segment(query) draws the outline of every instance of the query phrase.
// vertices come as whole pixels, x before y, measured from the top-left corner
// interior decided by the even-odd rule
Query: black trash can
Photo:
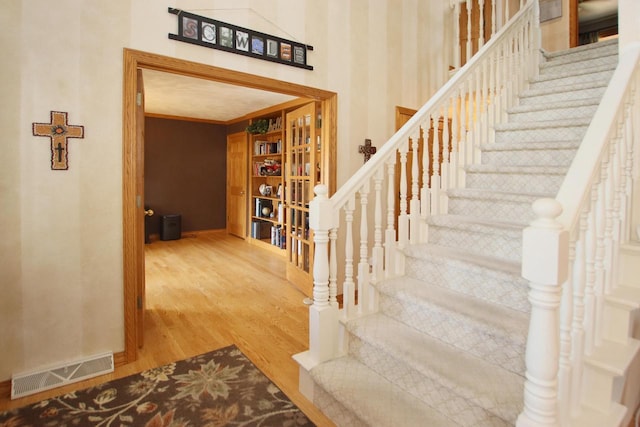
[[[160,239],[164,241],[167,240],[175,240],[180,239],[181,235],[181,214],[170,214],[168,215],[162,215],[161,220]]]

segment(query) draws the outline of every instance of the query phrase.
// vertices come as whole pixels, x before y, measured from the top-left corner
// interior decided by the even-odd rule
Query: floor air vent
[[[107,353],[94,356],[81,360],[72,362],[59,366],[40,371],[22,374],[17,374],[12,376],[11,398],[14,399],[72,383],[107,373],[113,372],[114,368],[113,353]]]

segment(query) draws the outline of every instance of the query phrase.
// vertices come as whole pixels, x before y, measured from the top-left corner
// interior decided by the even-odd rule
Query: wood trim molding
[[[578,46],[579,31],[578,14],[578,0],[569,0],[569,47],[572,48]]]
[[[0,396],[4,398],[10,399],[11,393],[11,380],[0,381]]]
[[[124,351],[118,362],[125,364],[135,361],[137,357],[137,325],[136,278],[137,260],[144,250],[144,242],[136,237],[143,226],[143,215],[144,205],[143,194],[139,200],[136,191],[141,164],[137,158],[140,147],[136,137],[136,73],[139,68],[166,72],[262,90],[270,91],[322,102],[323,122],[323,140],[328,141],[331,148],[329,157],[332,167],[329,185],[332,193],[335,189],[337,138],[337,95],[333,92],[246,73],[126,48],[123,51],[123,172],[123,250],[124,322]]]

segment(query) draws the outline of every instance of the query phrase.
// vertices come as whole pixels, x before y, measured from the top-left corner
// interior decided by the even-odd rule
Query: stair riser
[[[552,166],[569,166],[575,157],[576,149],[571,149],[563,150],[560,149],[556,150],[520,150],[498,151],[484,151],[482,155],[482,164],[486,164],[512,166],[537,166],[541,165]]]
[[[572,84],[581,83],[607,81],[611,78],[612,70],[604,70],[602,71],[585,74],[563,76],[558,78],[551,78],[553,74],[546,75],[542,75],[542,79],[531,83],[530,89],[547,88],[562,88]]]
[[[528,284],[523,278],[499,271],[472,265],[458,261],[451,261],[443,258],[433,257],[422,259],[407,257],[405,261],[405,276],[419,280],[428,280],[430,284],[439,286],[486,301],[508,307],[523,312],[529,312],[530,306],[528,299]]]
[[[438,245],[461,249],[479,255],[489,255],[496,258],[511,261],[519,261],[521,257],[521,232],[516,231],[499,233],[489,233],[482,231],[478,232],[470,230],[464,230],[434,225],[429,225],[429,242]]]
[[[510,336],[502,331],[490,328],[486,325],[440,306],[434,305],[425,300],[420,302],[402,300],[381,294],[380,299],[380,308],[381,312],[422,332],[495,365],[500,366],[512,372],[524,375],[524,368],[525,336]]]
[[[450,197],[448,203],[448,212],[451,214],[467,216],[472,214],[476,217],[491,220],[500,220],[518,223],[528,223],[536,218],[531,207],[534,200],[520,202],[510,201],[498,201],[491,199],[481,199],[457,197]]]
[[[572,100],[579,100],[595,98],[601,98],[606,87],[594,87],[594,88],[575,91],[570,91],[566,92],[558,91],[543,94],[529,93],[523,95],[520,99],[520,105],[525,105],[540,104]]]
[[[509,121],[514,123],[533,122],[541,121],[569,119],[592,117],[598,107],[595,105],[587,105],[589,106],[584,106],[565,108],[553,108],[534,111],[518,112],[509,113]]]
[[[585,124],[584,126],[573,126],[546,128],[541,128],[516,130],[512,129],[506,130],[497,130],[495,136],[495,142],[500,143],[519,142],[523,141],[532,142],[559,141],[575,141],[583,138],[587,128]]]
[[[466,179],[467,188],[474,188],[519,193],[525,194],[530,193],[556,194],[564,178],[564,175],[511,174],[479,172],[467,172]]]
[[[540,74],[543,75],[550,73],[565,73],[570,74],[574,71],[572,70],[598,67],[603,66],[609,66],[613,63],[617,63],[617,55],[607,55],[606,52],[600,52],[606,55],[600,56],[595,52],[588,53],[590,54],[577,53],[571,56],[569,56],[554,58],[549,61],[542,63],[540,68],[541,70]]]
[[[368,424],[359,419],[355,414],[346,408],[330,394],[318,385],[314,385],[314,395],[313,404],[317,407],[338,426],[361,427],[368,427]]]
[[[500,410],[499,417],[471,402],[473,395],[458,388],[455,392],[439,381],[446,381],[446,378],[439,378],[436,372],[423,373],[404,362],[398,360],[378,347],[361,340],[358,336],[351,335],[349,339],[349,353],[372,370],[392,382],[401,386],[404,390],[432,407],[437,407],[439,412],[461,425],[485,426],[489,427],[508,426],[513,425],[521,408],[517,407],[496,406]]]

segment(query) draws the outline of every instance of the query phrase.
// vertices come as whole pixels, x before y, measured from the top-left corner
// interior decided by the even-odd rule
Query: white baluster
[[[419,155],[419,142],[420,137],[418,128],[418,133],[410,136],[410,140],[412,145],[411,175],[411,190],[410,213],[410,218],[409,223],[410,227],[409,234],[410,241],[413,245],[419,243],[420,238],[419,234],[420,226],[420,220],[419,173],[419,164],[420,160]]]
[[[355,283],[353,277],[354,272],[353,261],[353,215],[355,208],[355,199],[353,195],[351,197],[344,207],[345,215],[345,277],[343,285],[343,312],[346,319],[352,318],[355,314]]]
[[[597,195],[596,184],[593,184],[591,195],[592,195],[590,204],[585,237],[586,252],[585,256],[586,264],[585,305],[585,316],[584,320],[585,338],[585,353],[590,355],[593,350],[594,345],[595,300],[594,292],[596,279],[595,267],[596,241],[596,203]]]
[[[605,219],[606,214],[605,209],[605,190],[607,182],[606,175],[606,171],[603,166],[602,175],[602,179],[598,186],[598,193],[596,207],[596,243],[595,266],[596,278],[594,290],[595,302],[595,322],[594,326],[595,338],[595,345],[601,344],[602,338],[603,312],[604,310],[604,284],[606,275],[604,262],[605,254],[605,243],[604,239]]]
[[[584,331],[585,305],[586,265],[585,255],[586,251],[585,243],[588,218],[588,213],[583,211],[580,216],[579,229],[579,234],[576,242],[574,266],[572,270],[573,278],[573,310],[572,333],[572,348],[571,361],[573,372],[571,388],[571,399],[570,406],[572,415],[576,415],[579,411],[582,386],[582,379],[585,332]]]
[[[360,196],[360,245],[358,271],[358,313],[363,314],[367,312],[367,303],[369,298],[370,274],[370,266],[368,262],[368,209],[367,211],[369,188],[368,180],[363,186],[359,192]]]
[[[567,274],[567,279],[562,286],[562,296],[560,310],[560,352],[558,380],[559,418],[561,421],[561,425],[565,425],[570,417],[570,407],[572,376],[571,353],[572,342],[571,337],[571,329],[573,317],[573,298],[572,267],[574,266],[575,254],[575,241],[571,241],[569,247],[569,268]]]
[[[441,199],[441,195],[440,156],[440,147],[439,140],[437,137],[437,126],[438,118],[431,115],[430,118],[430,129],[433,129],[432,148],[432,170],[430,183],[432,198],[431,202],[432,204],[432,211],[434,215],[442,214]]]
[[[384,177],[384,168],[379,168],[374,177],[374,194],[375,198],[374,217],[374,245],[372,251],[373,268],[372,269],[371,282],[375,283],[383,279],[384,275],[384,249],[382,245],[383,234],[382,231],[383,226],[382,221],[382,184]],[[375,309],[375,305],[374,303],[370,309]]]
[[[559,351],[558,346],[559,339],[558,331],[561,285],[567,278],[568,248],[568,234],[556,220],[563,208],[554,199],[541,199],[534,202],[533,208],[537,217],[523,232],[522,276],[530,282],[529,300],[531,304],[530,324],[527,341],[526,354],[526,377],[524,393],[524,407],[515,424],[519,427],[558,426],[557,401],[557,380]]]
[[[420,206],[420,221],[421,225],[420,238],[420,242],[426,242],[428,238],[428,226],[427,219],[431,214],[432,205],[431,200],[432,195],[429,186],[430,175],[429,174],[429,155],[428,136],[425,141],[424,133],[424,129],[427,129],[427,136],[428,134],[429,125],[428,120],[420,126],[420,140],[423,146],[421,158],[422,170],[420,180],[421,178],[422,185],[420,192],[420,198],[421,202]]]
[[[332,306],[338,307],[337,294],[338,287],[337,286],[337,271],[338,267],[337,258],[337,238],[338,234],[337,232],[337,228],[332,228],[329,232],[329,301]]]
[[[442,160],[440,170],[440,199],[439,203],[440,209],[440,213],[448,213],[448,191],[451,187],[450,178],[450,145],[448,141],[440,131],[441,121],[442,119],[442,126],[447,126],[446,118],[442,113],[438,115],[438,119],[434,125],[434,140],[437,139],[442,151]]]
[[[460,14],[461,16],[460,8],[460,4],[458,0],[454,0],[454,11],[453,15],[454,21],[454,40],[453,44],[454,50],[453,56],[454,60],[454,64],[453,65],[455,70],[460,69],[461,65],[460,35]]]
[[[408,141],[404,141],[399,148],[400,158],[400,207],[399,205],[400,213],[398,219],[398,246],[401,250],[406,247],[408,242],[408,226],[407,203],[407,161]]]
[[[396,274],[395,256],[396,240],[395,220],[396,216],[395,203],[395,158],[391,158],[386,164],[387,170],[387,226],[385,232],[385,278]]]

